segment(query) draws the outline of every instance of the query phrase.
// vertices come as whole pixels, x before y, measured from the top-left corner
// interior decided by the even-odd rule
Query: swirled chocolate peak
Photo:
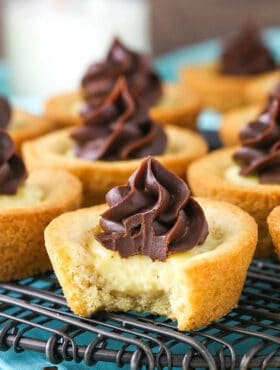
[[[148,155],[161,155],[165,150],[167,142],[167,138],[161,125],[153,121],[148,114],[147,108],[131,95],[124,78],[120,78],[111,93],[98,108],[95,104],[86,103],[82,111],[83,125],[75,129],[71,135],[75,142],[74,149],[76,156],[90,160],[97,160],[97,159],[110,161],[117,160],[125,160],[144,157]]]
[[[8,101],[4,96],[0,96],[0,129],[6,129],[11,119],[12,112],[11,107]]]
[[[221,57],[221,73],[231,75],[252,75],[274,70],[277,66],[275,61],[270,51],[264,43],[259,31],[256,26],[250,23],[244,26],[239,33],[234,35],[228,39],[224,46]]]
[[[271,98],[270,102],[265,110],[255,121],[248,124],[241,130],[240,137],[242,145],[233,155],[234,160],[241,166],[240,175],[247,175],[257,173],[259,176],[260,183],[280,183],[280,107],[278,98]]]
[[[133,95],[138,96],[149,106],[151,106],[158,102],[162,94],[161,82],[159,77],[152,67],[149,58],[145,55],[137,53],[128,49],[117,39],[115,39],[112,44],[107,56],[105,60],[99,63],[93,64],[89,67],[82,79],[82,87],[85,100],[97,103],[105,97],[112,89],[117,80],[120,76],[124,76],[127,80],[129,88],[133,94]]]
[[[16,194],[18,188],[26,177],[27,173],[26,172],[25,166],[22,160],[18,155],[14,153],[14,146],[13,142],[11,138],[7,133],[0,129],[0,194],[6,194],[10,195],[12,194]]]
[[[203,243],[208,234],[208,225],[202,209],[198,203],[190,196],[190,191],[185,182],[166,169],[155,159],[148,157],[130,177],[127,185],[115,187],[107,193],[106,199],[110,208],[102,214],[100,222],[103,232],[95,235],[96,239],[106,248],[117,252],[124,258],[139,254],[148,256],[153,260],[165,261],[170,254],[183,252]]]

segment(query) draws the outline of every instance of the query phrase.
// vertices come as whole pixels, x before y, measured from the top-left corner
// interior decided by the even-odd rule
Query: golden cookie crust
[[[163,86],[164,96],[162,102],[150,109],[150,113],[153,119],[163,124],[176,125],[185,127],[191,129],[195,129],[196,125],[197,117],[201,110],[201,104],[199,99],[195,96],[186,91],[185,87],[178,84],[166,84]],[[45,116],[59,126],[63,127],[76,125],[81,123],[79,115],[79,109],[82,102],[81,92],[76,91],[54,96],[48,99],[45,104]]]
[[[23,142],[27,140],[31,140],[48,133],[55,127],[52,121],[46,118],[34,115],[25,111],[18,109],[13,109],[11,125],[8,131],[12,138],[14,142],[16,153],[20,154],[21,150],[21,146]]]
[[[195,65],[186,67],[182,71],[182,79],[191,92],[192,90],[201,99],[203,106],[205,106],[213,108],[223,112],[227,111],[245,104],[248,102],[247,93],[246,91],[249,84],[261,76],[246,76],[242,77],[223,75],[218,72],[219,63],[209,63],[207,64]],[[276,72],[270,72],[261,75],[264,77],[269,76]]]
[[[106,192],[115,186],[125,183],[134,170],[141,164],[142,159],[123,161],[87,161],[76,157],[63,154],[72,148],[73,142],[69,135],[73,129],[69,128],[45,136],[36,140],[25,143],[23,147],[23,155],[28,169],[31,170],[42,167],[59,168],[67,170],[80,179],[83,185],[83,205],[88,206],[96,204],[104,203]],[[207,150],[207,143],[197,134],[188,130],[173,126],[164,126],[168,137],[168,146],[165,154],[157,158],[161,163],[184,179],[186,167],[194,160],[206,154]]]
[[[151,117],[156,121],[163,124],[168,125],[173,125],[195,130],[196,128],[197,118],[201,110],[202,106],[199,98],[187,90],[184,85],[181,85],[173,83],[165,83],[163,87],[163,97],[162,102],[151,108],[150,111]]]
[[[143,296],[133,297],[133,308],[137,311],[148,311],[167,316],[174,320],[178,320],[178,329],[183,330],[189,330],[209,323],[219,318],[236,306],[243,287],[247,270],[252,258],[257,240],[257,227],[254,221],[248,214],[231,204],[204,199],[197,199],[204,209],[209,225],[210,233],[222,235],[220,244],[213,250],[193,256],[186,260],[180,274],[180,281],[172,291],[183,286],[189,287],[183,301],[187,303],[183,306],[172,307],[172,299],[176,302],[177,297],[165,291],[170,301],[171,311],[165,312],[157,298],[158,290],[152,291],[153,306],[146,300],[146,305],[137,307],[138,300],[143,302]],[[78,315],[87,316],[101,309],[107,308],[111,311],[125,311],[130,309],[129,295],[117,294],[117,300],[110,300],[102,296],[103,285],[97,287],[94,262],[88,246],[90,241],[94,238],[93,231],[99,222],[99,215],[106,209],[107,205],[102,205],[65,214],[52,221],[45,231],[45,240],[47,250],[69,306]]]
[[[57,127],[66,127],[81,124],[81,120],[79,114],[79,109],[82,103],[82,96],[80,91],[75,91],[73,92],[68,92],[50,97],[45,103],[44,110],[44,116],[48,119],[52,120]]]
[[[261,111],[262,111],[263,105],[258,103],[257,103],[243,107],[237,108],[225,113],[223,116],[219,130],[219,135],[222,142],[224,146],[234,146],[240,144],[239,134],[242,128],[247,124],[257,118]]]
[[[34,171],[30,173],[26,181],[30,184],[38,186],[43,189],[46,199],[34,206],[1,209],[0,218],[0,258],[1,262],[0,277],[0,281],[6,281],[23,278],[52,269],[51,265],[44,246],[44,230],[51,220],[64,212],[76,209],[80,206],[82,188],[80,182],[73,176],[65,171],[48,169]]]
[[[276,84],[280,82],[280,71],[278,70],[267,74],[266,74],[257,78],[253,81],[249,83],[246,89],[246,95],[248,103],[257,103],[264,104],[269,94],[274,88]]]
[[[267,221],[267,217],[274,207],[280,204],[280,185],[259,184],[255,186],[244,186],[231,183],[223,177],[224,171],[235,164],[232,159],[232,154],[238,148],[227,148],[215,151],[196,161],[190,165],[187,171],[187,178],[193,192],[197,196],[207,197],[218,200],[226,201],[235,204],[247,212],[254,217],[258,225],[259,235],[259,239],[256,251],[256,256],[268,256],[273,252],[273,248],[271,238],[268,231]]]
[[[270,234],[275,248],[275,252],[277,253],[279,260],[280,258],[280,206],[276,206],[269,215],[267,221]]]

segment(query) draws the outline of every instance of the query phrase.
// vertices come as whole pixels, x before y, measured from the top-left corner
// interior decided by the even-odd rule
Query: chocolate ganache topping
[[[152,68],[149,58],[146,56],[132,51],[127,48],[116,38],[113,42],[106,59],[102,62],[91,65],[82,79],[82,87],[85,100],[89,101],[98,102],[104,98],[112,89],[117,80],[120,76],[124,76],[127,80],[129,88],[133,94],[133,95],[138,96],[149,106],[151,106],[158,102],[162,94],[161,82],[159,77]]]
[[[103,232],[95,235],[96,239],[106,248],[117,252],[124,258],[138,254],[149,256],[153,260],[165,261],[169,255],[189,250],[195,246],[203,243],[208,234],[208,225],[202,209],[198,203],[190,196],[190,191],[184,181],[166,169],[155,159],[148,157],[130,177],[127,185],[118,186],[109,191],[105,197],[110,208],[102,214],[100,221]]]
[[[252,75],[274,70],[277,66],[275,61],[271,53],[264,43],[257,27],[252,24],[247,24],[242,28],[238,34],[233,36],[225,43],[221,58],[221,73],[231,75]]]
[[[86,103],[81,113],[84,124],[73,131],[71,136],[76,142],[74,148],[75,154],[79,157],[91,160],[97,160],[97,159],[110,161],[117,160],[124,160],[144,157],[148,155],[159,155],[163,153],[166,147],[167,142],[167,138],[162,127],[151,119],[148,114],[147,108],[131,95],[124,78],[120,78],[111,93],[100,106],[96,107],[95,104]]]
[[[267,107],[255,121],[248,124],[241,130],[240,137],[242,145],[233,155],[234,160],[241,166],[240,175],[246,175],[256,173],[258,174],[260,183],[280,183],[280,102],[279,98],[271,96]]]
[[[8,101],[4,96],[0,96],[0,129],[6,129],[11,119],[12,112],[11,107]]]
[[[7,133],[0,129],[0,194],[6,194],[10,195],[12,194],[16,194],[18,188],[25,178],[26,178],[27,174],[24,164],[22,160],[18,155],[14,153],[14,146],[13,142],[11,138]]]

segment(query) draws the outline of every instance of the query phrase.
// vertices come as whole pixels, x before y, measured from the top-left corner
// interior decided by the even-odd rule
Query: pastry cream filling
[[[243,176],[239,174],[240,168],[239,166],[235,165],[232,166],[227,168],[224,173],[224,178],[228,181],[235,184],[240,185],[247,186],[251,186],[258,185],[259,183],[258,176],[256,175],[251,175]]]
[[[225,172],[224,173],[224,178],[228,181],[232,183],[234,183],[238,185],[249,186],[254,186],[260,184],[259,180],[257,175],[251,175],[243,176],[239,174],[240,168],[240,167],[236,165],[230,166],[232,167],[227,168]],[[277,185],[278,187],[278,183],[269,183],[269,185]],[[261,184],[264,185],[266,184]]]
[[[14,195],[0,195],[0,209],[11,208],[18,208],[35,205],[43,201],[44,199],[44,193],[42,189],[38,186],[32,184],[24,183],[18,190],[16,194]]]
[[[213,250],[221,244],[221,235],[212,236],[210,233],[203,244],[195,247],[188,251],[181,253],[171,254],[165,262],[157,261],[152,261],[149,257],[142,255],[137,255],[127,258],[123,258],[119,256],[118,252],[107,249],[101,245],[95,240],[90,243],[90,248],[92,256],[94,260],[95,271],[104,281],[109,286],[111,291],[122,292],[133,296],[143,293],[147,293],[155,291],[168,291],[168,289],[174,287],[174,280],[178,285],[182,275],[186,260],[198,255]]]

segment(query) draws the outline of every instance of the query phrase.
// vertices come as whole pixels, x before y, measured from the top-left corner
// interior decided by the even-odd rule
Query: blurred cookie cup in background
[[[197,116],[201,110],[201,104],[199,98],[178,83],[163,83],[154,69],[148,57],[144,55],[131,50],[125,46],[116,38],[112,44],[105,59],[101,62],[92,64],[85,73],[82,79],[80,89],[72,92],[68,92],[51,97],[46,101],[45,106],[44,115],[61,127],[76,125],[81,122],[79,114],[84,102],[89,102],[93,105],[98,106],[105,96],[111,92],[118,78],[122,76],[126,78],[131,93],[141,99],[146,106],[150,109],[150,113],[153,119],[163,124],[176,125],[192,129],[196,127]]]
[[[265,79],[276,78],[279,74],[278,67],[274,58],[262,39],[258,29],[253,24],[246,24],[238,33],[231,36],[224,44],[219,60],[206,64],[189,66],[183,69],[181,73],[182,79],[188,89],[198,95],[202,102],[203,106],[212,108],[224,112],[243,105],[248,102],[247,91],[249,85],[261,77]]]
[[[64,212],[76,209],[80,206],[82,189],[80,181],[65,171],[54,169],[38,169],[27,174],[24,162],[15,152],[15,147],[11,138],[7,132],[0,130],[0,145],[1,149],[0,158],[0,207],[1,211],[0,218],[0,256],[1,260],[0,281],[6,281],[24,278],[36,274],[52,269],[44,245],[43,231],[50,221]]]
[[[33,139],[52,131],[54,125],[52,121],[46,118],[29,113],[21,109],[13,108],[6,97],[0,96],[0,130],[6,130],[12,138],[16,152],[19,153],[21,152],[21,146],[24,141]]]
[[[256,120],[261,119],[262,113],[264,113],[264,120],[266,120],[266,116],[265,113],[270,104],[273,99],[280,101],[280,84],[278,83],[271,89],[267,95],[266,99],[262,102],[255,103],[247,106],[235,109],[225,113],[222,118],[221,123],[219,130],[219,135],[222,142],[224,146],[231,146],[240,144],[241,140],[240,136],[242,133],[242,129],[246,128],[247,124]],[[277,121],[280,121],[280,112],[278,111],[276,118]]]
[[[207,151],[207,144],[199,135],[189,130],[170,125],[163,126],[151,118],[146,105],[131,92],[125,79],[120,77],[110,94],[97,106],[93,103],[85,103],[81,115],[83,124],[74,128],[64,129],[27,143],[23,150],[27,165],[30,169],[43,167],[60,168],[67,170],[78,177],[83,184],[83,205],[91,205],[104,202],[106,193],[110,188],[126,181],[139,164],[141,159],[149,155],[157,156],[158,160],[180,177],[184,177],[186,167],[194,160],[204,155]]]
[[[279,100],[275,97],[269,104],[264,112],[254,121],[248,124],[242,129],[240,137],[241,143],[241,147],[234,147],[217,150],[196,161],[188,167],[187,178],[192,190],[195,195],[231,202],[246,211],[254,217],[258,225],[259,233],[259,239],[256,251],[256,256],[269,256],[273,251],[273,247],[267,224],[267,217],[274,207],[280,204],[280,125],[278,120],[279,108]]]

